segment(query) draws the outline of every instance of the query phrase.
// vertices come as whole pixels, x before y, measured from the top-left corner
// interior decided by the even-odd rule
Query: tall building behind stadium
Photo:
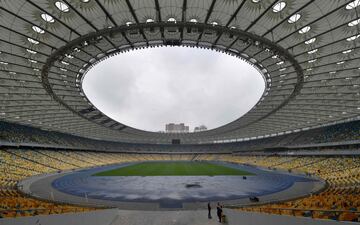
[[[358,0],[0,0],[0,224],[9,225],[21,224],[40,225],[65,223],[69,225],[172,224],[253,224],[270,225],[301,224],[353,224],[360,221],[360,4]],[[93,104],[83,90],[83,80],[94,67],[113,56],[143,49],[174,46],[190,48],[194,52],[203,49],[229,55],[254,68],[266,84],[261,97],[246,114],[229,123],[216,128],[194,132],[151,132],[135,128],[111,118]]]
[[[187,126],[183,123],[178,124],[170,123],[165,125],[165,132],[170,133],[188,133],[189,131],[189,126]]]

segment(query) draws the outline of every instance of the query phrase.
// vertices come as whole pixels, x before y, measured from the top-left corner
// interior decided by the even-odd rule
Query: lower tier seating
[[[321,193],[312,195],[308,197],[296,200],[274,204],[270,204],[258,206],[240,208],[240,210],[255,212],[261,212],[285,215],[304,216],[322,219],[329,219],[351,221],[360,221],[360,157],[280,157],[276,156],[266,157],[258,157],[243,157],[232,159],[227,158],[226,160],[256,165],[271,168],[281,169],[291,171],[307,172],[318,176],[327,181],[328,187]]]
[[[27,177],[39,174],[82,168],[125,162],[160,160],[216,160],[247,164],[290,171],[311,173],[322,178],[328,182],[328,188],[321,193],[297,200],[265,205],[241,208],[239,210],[299,216],[310,216],[316,218],[321,218],[352,221],[358,221],[360,208],[360,157],[314,157],[310,156],[304,157],[256,156],[246,156],[219,154],[135,154],[111,153],[88,151],[64,151],[17,149],[0,149],[0,217],[32,216],[42,214],[53,214],[71,212],[81,212],[95,209],[58,204],[37,200],[23,195],[15,188],[18,181]]]

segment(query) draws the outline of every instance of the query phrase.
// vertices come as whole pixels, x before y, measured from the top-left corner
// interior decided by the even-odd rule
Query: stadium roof
[[[92,138],[130,142],[166,143],[175,138],[181,138],[182,143],[200,143],[224,140],[240,140],[272,136],[317,126],[359,118],[360,112],[360,1],[329,0],[148,0],[3,0],[0,4],[0,119]],[[238,57],[256,67],[266,80],[266,88],[262,98],[246,115],[226,125],[209,131],[186,134],[168,134],[142,131],[114,121],[99,111],[88,101],[81,88],[81,81],[86,72],[100,61],[114,55],[141,48],[176,45],[211,49]]]

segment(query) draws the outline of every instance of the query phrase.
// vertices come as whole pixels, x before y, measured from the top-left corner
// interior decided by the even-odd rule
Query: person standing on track
[[[209,201],[207,207],[208,205],[208,219],[211,219],[212,218],[211,213],[211,206]]]
[[[223,213],[222,207],[218,201],[217,206],[217,215],[219,219],[220,224],[222,221],[222,211]]]

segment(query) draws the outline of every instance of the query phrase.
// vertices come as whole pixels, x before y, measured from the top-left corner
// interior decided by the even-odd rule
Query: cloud
[[[264,88],[264,82],[258,71],[247,63],[228,55],[208,50],[177,47],[169,47],[167,48],[154,48],[139,50],[117,55],[102,62],[92,69],[86,76],[83,82],[83,89],[90,101],[99,109],[110,117],[129,126],[150,131],[157,131],[164,130],[165,124],[172,122],[178,123],[183,122],[192,129],[196,126],[203,124],[210,128],[215,128],[237,119],[253,107],[262,95]]]

